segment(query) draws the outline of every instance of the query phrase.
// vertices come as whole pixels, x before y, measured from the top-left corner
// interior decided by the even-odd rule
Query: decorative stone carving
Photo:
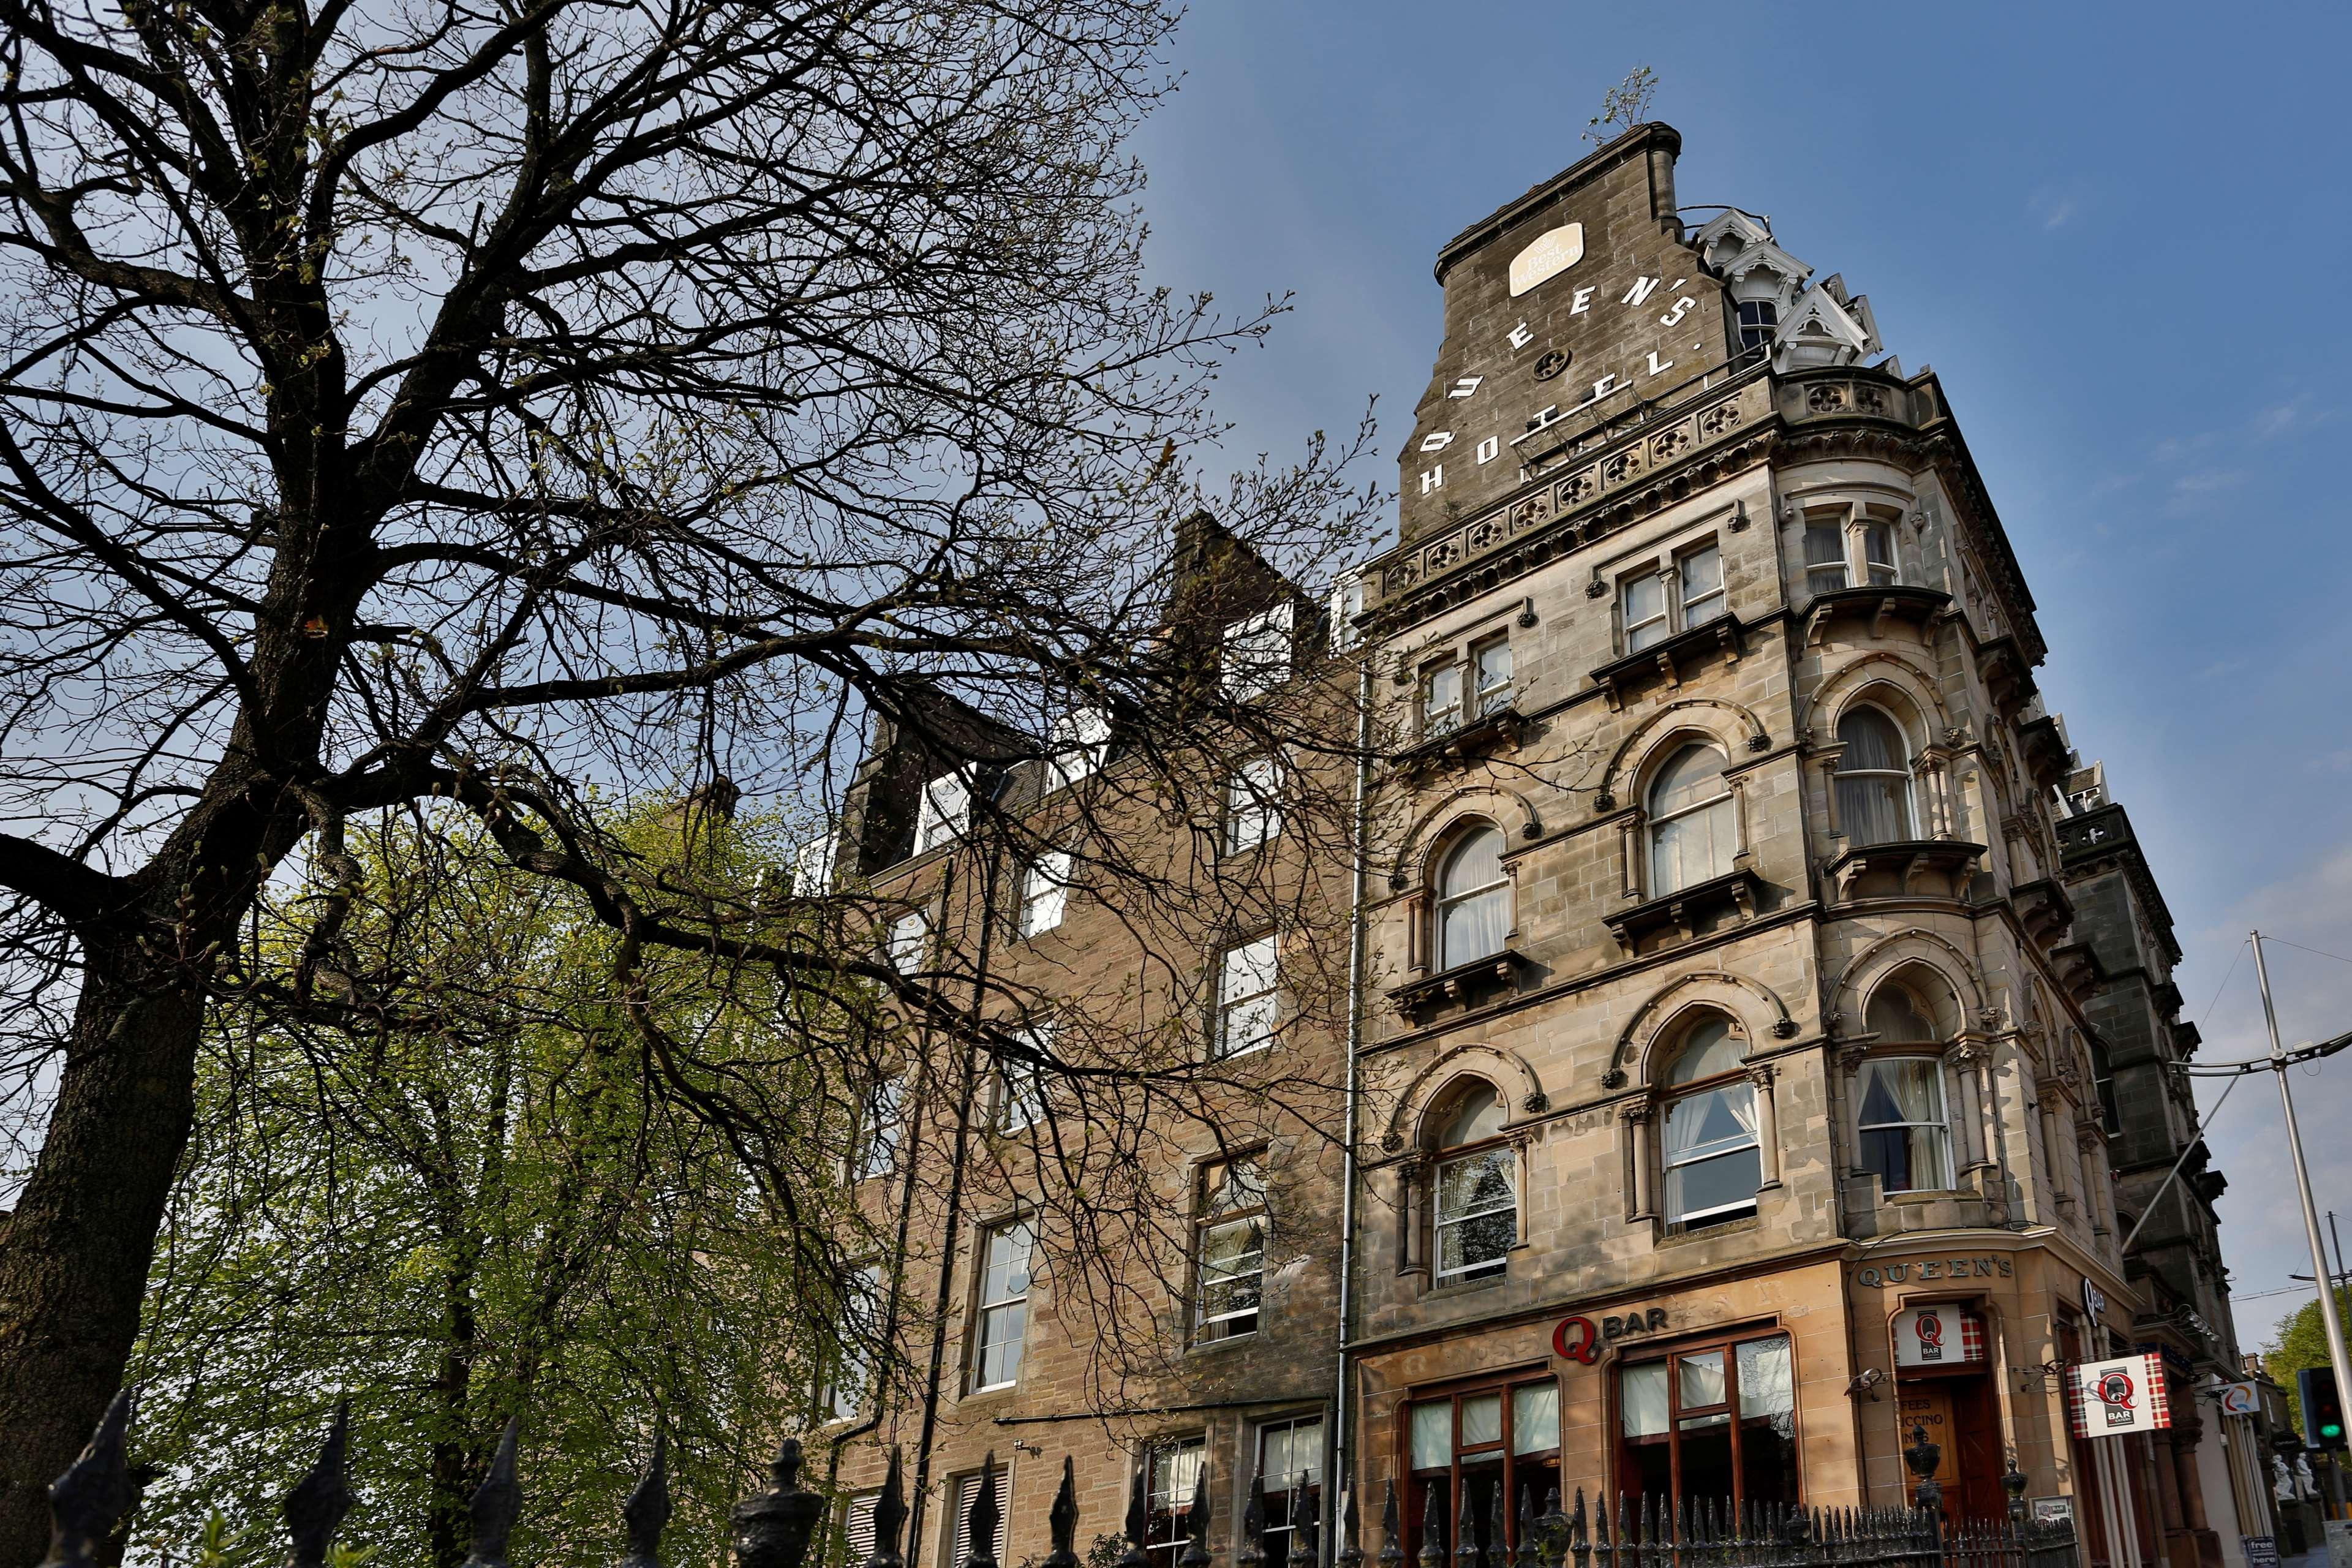
[[[1423,560],[1425,570],[1433,574],[1450,568],[1461,559],[1461,547],[1458,538],[1448,538],[1431,545],[1423,552]]]
[[[1663,431],[1651,441],[1651,452],[1654,458],[1660,462],[1671,460],[1690,446],[1693,440],[1687,432],[1679,428]]]
[[[1795,1037],[1799,1031],[1799,1025],[1793,1017],[1783,1017],[1775,1021],[1772,1026],[1772,1032],[1777,1038],[1790,1038]]]
[[[1749,736],[1747,742],[1748,748],[1751,752],[1761,752],[1769,750],[1771,743],[1769,734],[1761,731]]]
[[[1698,417],[1698,427],[1702,436],[1710,439],[1719,437],[1738,427],[1743,416],[1735,401],[1727,400],[1703,412]]]
[[[1549,1108],[1549,1099],[1544,1091],[1538,1089],[1527,1094],[1522,1102],[1523,1112],[1530,1115],[1545,1113]]]
[[[1597,469],[1588,468],[1564,479],[1559,488],[1560,495],[1564,504],[1570,506],[1578,505],[1598,493],[1599,484]]]
[[[1401,1132],[1392,1130],[1384,1134],[1381,1141],[1381,1148],[1385,1152],[1393,1153],[1402,1150],[1404,1146],[1404,1138]]]
[[[1539,382],[1548,381],[1559,375],[1568,368],[1571,356],[1567,351],[1556,349],[1548,352],[1538,358],[1533,368],[1534,378]]]
[[[1845,394],[1843,386],[1823,383],[1812,385],[1807,392],[1806,401],[1809,410],[1818,413],[1833,412],[1845,406]]]
[[[1470,526],[1465,536],[1469,549],[1475,552],[1483,551],[1501,542],[1505,535],[1505,522],[1500,518],[1486,518]]]
[[[1601,471],[1604,481],[1611,484],[1621,483],[1643,471],[1639,450],[1630,449],[1613,455],[1603,462]]]

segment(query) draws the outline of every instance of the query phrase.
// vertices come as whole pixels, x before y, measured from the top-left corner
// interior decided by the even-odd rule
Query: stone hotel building
[[[1908,1496],[1908,1432],[1929,1431],[1949,1514],[2000,1514],[2017,1477],[2033,1507],[2072,1510],[2091,1563],[2244,1568],[2242,1538],[2272,1535],[2266,1433],[2220,1408],[2215,1384],[2242,1376],[2203,1160],[2156,1197],[2193,1129],[2170,917],[2124,813],[2036,691],[2045,647],[2031,593],[1938,378],[1885,354],[1867,298],[1794,255],[1762,216],[1676,205],[1676,132],[1643,125],[1460,233],[1436,258],[1445,332],[1402,453],[1398,538],[1322,611],[1202,518],[1185,529],[1171,573],[1257,574],[1258,600],[1202,645],[1287,639],[1284,668],[1388,738],[1365,773],[1360,858],[1293,857],[1279,931],[1198,952],[1204,1016],[1172,993],[1138,1007],[1231,1046],[1230,1029],[1354,1089],[1351,1145],[1283,1132],[1160,1148],[1169,1189],[1192,1206],[1159,1371],[1107,1387],[1055,1307],[1073,1266],[1025,1215],[1020,1177],[915,1205],[936,1269],[901,1280],[922,1387],[841,1394],[837,1482],[854,1542],[869,1529],[886,1447],[907,1447],[924,1506],[910,1557],[955,1553],[984,1453],[1006,1468],[1003,1562],[1044,1553],[1046,1500],[1071,1456],[1089,1530],[1116,1531],[1135,1477],[1150,1490],[1158,1553],[1204,1467],[1222,1536],[1261,1471],[1276,1532],[1356,1491],[1371,1550],[1391,1482],[1411,1554],[1433,1527],[1445,1550],[1515,1545],[1521,1499],[1622,1492],[1745,1503],[1889,1506]],[[981,890],[957,759],[883,723],[845,819],[842,871],[907,908],[906,941],[976,942],[992,909],[1020,905],[995,960],[1081,988],[1134,970],[1134,931],[1071,886],[1044,911]],[[2105,1436],[2075,1405],[2066,1364],[2145,1352],[2160,1372],[2169,1426]],[[881,1116],[910,1116],[876,1175],[940,1158],[944,1122],[885,1096]],[[1286,1027],[1295,964],[1343,977],[1340,1007]],[[1050,818],[1061,781],[1013,769],[995,798]],[[1249,816],[1237,852],[1274,853],[1279,813]]]

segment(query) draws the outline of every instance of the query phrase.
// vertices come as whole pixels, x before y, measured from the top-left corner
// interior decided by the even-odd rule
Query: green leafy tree
[[[466,1503],[509,1416],[520,1415],[529,1510],[519,1551],[591,1560],[614,1542],[619,1506],[659,1424],[669,1435],[677,1558],[717,1556],[727,1510],[781,1433],[808,1426],[820,1371],[843,1354],[837,1247],[858,1246],[858,1217],[837,1189],[846,1120],[807,1047],[807,1030],[853,1025],[847,1003],[793,1009],[677,952],[635,952],[570,889],[478,855],[467,831],[427,815],[398,819],[351,846],[339,895],[350,900],[329,952],[306,951],[320,926],[301,898],[257,928],[244,963],[257,987],[309,965],[350,1009],[336,1030],[304,1030],[233,1005],[218,1008],[197,1079],[198,1124],[163,1233],[132,1374],[146,1381],[140,1443],[160,1473],[142,1503],[139,1540],[177,1557],[236,1560],[241,1543],[221,1521],[263,1521],[310,1458],[337,1398],[351,1400],[355,1508],[344,1544],[393,1560],[453,1568],[467,1555]],[[632,819],[624,840],[679,897],[747,898],[779,848],[777,829],[690,805]],[[764,1184],[711,1122],[655,1089],[643,1023],[689,1057],[668,1070],[689,1090],[799,1113],[770,1150]],[[434,999],[425,1012],[374,1005],[397,993]]]
[[[2273,1343],[2263,1352],[2264,1366],[2270,1376],[2284,1388],[2292,1420],[2297,1433],[2305,1433],[2305,1421],[2294,1375],[2301,1369],[2328,1365],[2329,1354],[2318,1300],[2313,1300],[2283,1323]],[[2344,1321],[2352,1322],[2352,1287],[2337,1289],[2337,1309]]]

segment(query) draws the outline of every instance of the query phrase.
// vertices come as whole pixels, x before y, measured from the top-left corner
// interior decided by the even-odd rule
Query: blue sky
[[[1683,131],[1679,200],[1761,210],[1793,253],[1870,295],[1885,340],[1908,368],[1937,369],[2026,570],[2052,652],[2040,681],[2085,759],[2102,758],[2149,852],[2188,954],[2177,977],[2216,1062],[2263,1049],[2250,962],[2222,983],[2250,924],[2321,952],[2352,956],[2352,721],[2346,705],[2352,542],[2338,462],[2352,429],[2347,360],[2346,58],[2352,12],[2316,6],[1619,6],[1207,0],[1188,17],[1171,58],[1184,85],[1142,133],[1154,266],[1164,281],[1235,303],[1295,289],[1295,311],[1221,384],[1235,458],[1295,452],[1312,429],[1346,430],[1377,392],[1386,449],[1402,440],[1438,342],[1441,300],[1429,268],[1446,237],[1588,151],[1579,138],[1606,89],[1643,62],[1662,78],[1652,113]],[[2213,1129],[2242,1341],[2254,1349],[2301,1297],[2257,1296],[2309,1269],[2279,1141],[2276,1090],[2266,1078],[2242,1086]],[[2295,1083],[2318,1193],[2352,1224],[2352,1053]],[[2352,963],[2276,947],[2271,967],[2289,1041],[2352,1030]]]

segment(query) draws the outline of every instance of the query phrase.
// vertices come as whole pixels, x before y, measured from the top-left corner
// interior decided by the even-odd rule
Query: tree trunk
[[[119,1385],[135,1339],[152,1248],[193,1121],[194,1068],[205,1010],[199,993],[180,984],[163,989],[124,977],[155,973],[133,952],[89,952],[46,1143],[0,1240],[0,1568],[33,1568],[44,1559],[48,1539],[47,1487],[75,1460]]]

